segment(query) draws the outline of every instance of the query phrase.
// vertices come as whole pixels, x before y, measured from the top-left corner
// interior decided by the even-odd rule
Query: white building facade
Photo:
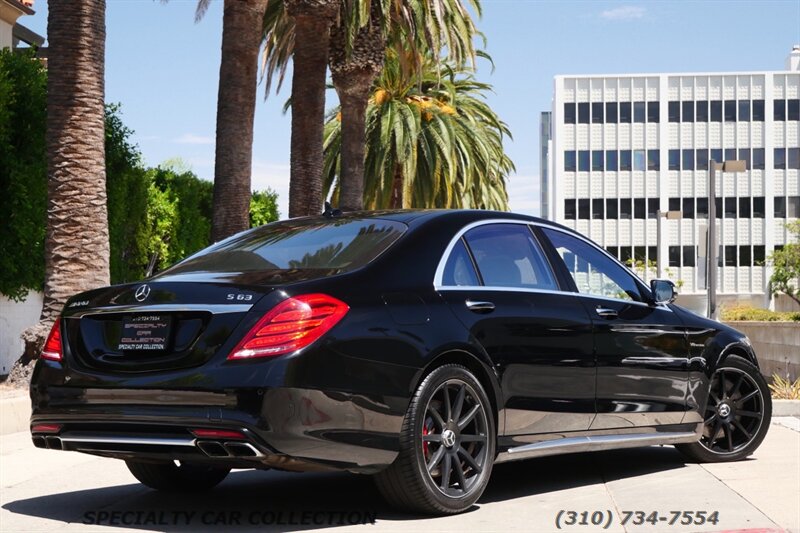
[[[587,235],[621,259],[660,263],[666,275],[681,282],[682,301],[698,311],[703,309],[706,287],[706,255],[709,161],[747,160],[747,173],[717,173],[716,199],[719,252],[718,292],[721,302],[734,300],[759,306],[769,305],[767,256],[788,240],[785,223],[800,218],[800,48],[796,47],[788,58],[785,71],[716,73],[556,76],[549,139],[547,146],[546,178],[547,208],[541,214]],[[658,213],[670,211],[679,218],[661,218],[661,237],[658,241]]]

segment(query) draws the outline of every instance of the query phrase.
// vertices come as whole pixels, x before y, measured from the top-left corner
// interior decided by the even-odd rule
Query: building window
[[[800,218],[800,196],[791,196],[787,198],[787,218]]]
[[[697,149],[696,152],[695,162],[696,164],[695,166],[696,170],[708,170],[709,153],[709,149]]]
[[[576,151],[565,151],[564,156],[564,172],[573,172],[577,170],[576,163]]]
[[[786,202],[786,198],[782,196],[775,196],[774,199],[774,218],[786,218],[786,208],[787,206]]]
[[[633,200],[634,214],[634,219],[646,219],[646,198],[637,198]]]
[[[604,199],[592,199],[592,219],[604,219]]]
[[[606,170],[609,171],[618,171],[618,154],[616,150],[608,150],[605,152],[605,156]]]
[[[756,266],[763,266],[765,262],[765,245],[753,245],[753,264]]]
[[[632,219],[632,200],[629,198],[624,198],[620,200],[620,214],[619,219]]]
[[[737,104],[736,100],[726,100],[724,104],[724,122],[735,122],[737,117],[736,116],[736,110],[737,112],[736,106]]]
[[[682,152],[682,170],[694,170],[694,154],[695,156],[694,150],[690,149],[683,149]]]
[[[617,246],[608,246],[607,248],[606,246],[606,251],[612,256],[616,258],[618,258],[619,251],[619,247]]]
[[[564,201],[564,205],[565,219],[568,220],[576,220],[576,199],[567,199]]]
[[[623,264],[628,265],[633,256],[632,253],[632,248],[629,246],[620,247],[620,254],[619,259]]]
[[[604,119],[604,103],[591,103],[591,123],[603,123]]]
[[[676,197],[672,197],[668,199],[668,210],[671,211],[681,211],[681,199]]]
[[[582,124],[589,124],[589,110],[590,108],[589,103],[577,103],[578,109],[578,122]]]
[[[722,161],[728,161],[735,160],[737,157],[737,152],[735,148],[726,148],[728,149],[724,149],[724,155]]]
[[[695,116],[696,122],[708,122],[709,111],[708,110],[708,101],[702,100],[704,101],[696,101],[696,114]]]
[[[647,150],[647,169],[650,170],[656,170],[656,171],[660,170],[660,157],[659,150]]]
[[[722,218],[723,210],[723,198],[721,197],[716,197],[714,202],[715,208],[715,218]]]
[[[660,198],[648,198],[647,203],[648,208],[647,217],[650,218],[657,218],[660,207]]]
[[[680,267],[680,250],[681,252],[680,246],[668,246],[669,264],[670,267]]]
[[[724,248],[724,257],[725,255],[724,262],[725,266],[736,266],[737,262],[736,257],[737,246],[733,245],[725,245]]]
[[[621,150],[620,153],[620,160],[619,167],[621,171],[628,171],[632,170],[632,152],[629,150]]]
[[[645,262],[646,260],[646,250],[647,250],[645,246],[635,246],[634,249],[634,257],[635,261],[640,262],[638,261]]]
[[[606,199],[606,219],[618,219],[618,202],[616,198],[614,199]]]
[[[752,266],[751,247],[748,245],[739,245],[739,266]]]
[[[648,246],[647,249],[648,260],[651,261],[656,261],[658,260],[657,255],[657,247],[655,246]]]
[[[590,152],[587,150],[578,151],[578,171],[589,171],[590,165]]]
[[[722,101],[715,100],[710,102],[710,116],[711,122],[722,122]]]
[[[682,122],[694,122],[694,105],[695,105],[693,101],[683,101],[682,104]]]
[[[683,258],[683,266],[688,267],[696,267],[696,246],[682,246]]]
[[[618,106],[616,102],[609,102],[605,104],[606,123],[617,123],[618,117]]]
[[[751,206],[749,197],[739,197],[739,218],[751,218]]]
[[[756,121],[763,122],[765,119],[765,100],[753,100],[752,105],[752,121]]]
[[[740,148],[738,152],[738,159],[746,162],[746,169],[752,169],[751,162],[751,150],[747,148]]]
[[[564,124],[576,124],[576,107],[575,103],[564,103]]]
[[[738,117],[739,121],[750,121],[750,100],[739,100],[738,103]]]
[[[796,99],[792,99],[787,101],[787,120],[792,121],[796,121],[800,120],[800,100]]]
[[[752,216],[754,218],[765,218],[765,197],[761,196],[753,197],[753,201]]]
[[[578,199],[578,219],[590,219],[590,204],[589,199]]]
[[[778,169],[783,170],[786,166],[786,152],[785,148],[774,148],[774,169]]]
[[[764,148],[756,148],[752,150],[752,169],[762,170],[765,169],[765,152]]]
[[[674,149],[670,149],[668,152],[668,170],[680,170],[680,150]]]
[[[619,105],[619,123],[632,123],[632,108],[630,102],[620,102]]]
[[[639,123],[645,123],[645,102],[634,102],[633,104],[634,118],[634,122]]]
[[[736,218],[737,214],[737,199],[734,197],[726,197],[724,200],[724,218]]]
[[[597,151],[592,151],[591,155],[592,159],[592,171],[603,171],[605,166],[604,159],[604,152],[599,150]]]
[[[668,121],[676,123],[680,122],[680,101],[669,101],[668,104]]]
[[[704,197],[699,197],[701,198],[697,198],[696,207],[696,214],[697,218],[708,218],[708,198]]]
[[[710,152],[710,160],[712,160],[718,163],[722,162],[723,158],[723,153],[722,149],[711,149]]]
[[[777,99],[773,101],[774,111],[774,121],[784,121],[786,118],[786,101],[782,99]]]
[[[682,218],[694,218],[695,214],[694,198],[682,198]]]
[[[800,169],[800,148],[787,148],[787,169]]]
[[[647,102],[647,122],[653,123],[657,123],[660,121],[660,117],[659,102]]]
[[[646,169],[645,152],[644,150],[633,150],[633,170],[638,171],[643,171]]]

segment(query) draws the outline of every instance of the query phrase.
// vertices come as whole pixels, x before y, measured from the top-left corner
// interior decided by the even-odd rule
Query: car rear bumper
[[[403,417],[383,402],[355,394],[288,387],[244,389],[217,391],[138,389],[112,389],[38,385],[31,388],[32,404],[31,428],[43,424],[53,424],[59,427],[54,431],[32,431],[33,442],[37,447],[76,451],[117,458],[153,461],[176,460],[214,462],[232,467],[268,467],[304,471],[333,469],[367,473],[379,471],[393,462],[398,452],[398,439]],[[239,438],[199,438],[191,432],[196,429],[215,429],[240,432]]]

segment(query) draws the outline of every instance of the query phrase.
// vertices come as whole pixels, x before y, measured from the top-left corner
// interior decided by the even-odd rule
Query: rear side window
[[[465,239],[472,253],[485,286],[490,287],[512,287],[556,290],[557,286],[553,275],[545,258],[527,225],[515,224],[492,224],[475,228],[465,234]]]
[[[444,286],[478,286],[480,283],[468,252],[461,238],[452,250],[445,267],[442,281]]]
[[[191,272],[228,272],[274,270],[319,269],[341,273],[354,270],[367,264],[387,249],[403,235],[408,226],[399,222],[377,219],[344,219],[324,220],[307,220],[279,222],[244,232],[210,247],[179,263],[164,273],[173,274]]]

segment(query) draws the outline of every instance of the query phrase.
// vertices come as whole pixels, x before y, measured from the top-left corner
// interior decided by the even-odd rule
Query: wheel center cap
[[[442,434],[442,442],[448,449],[454,446],[456,440],[456,436],[454,432],[449,429],[445,429]]]
[[[719,416],[724,417],[728,417],[731,413],[731,408],[728,404],[724,403],[723,403],[718,406],[718,412]]]

